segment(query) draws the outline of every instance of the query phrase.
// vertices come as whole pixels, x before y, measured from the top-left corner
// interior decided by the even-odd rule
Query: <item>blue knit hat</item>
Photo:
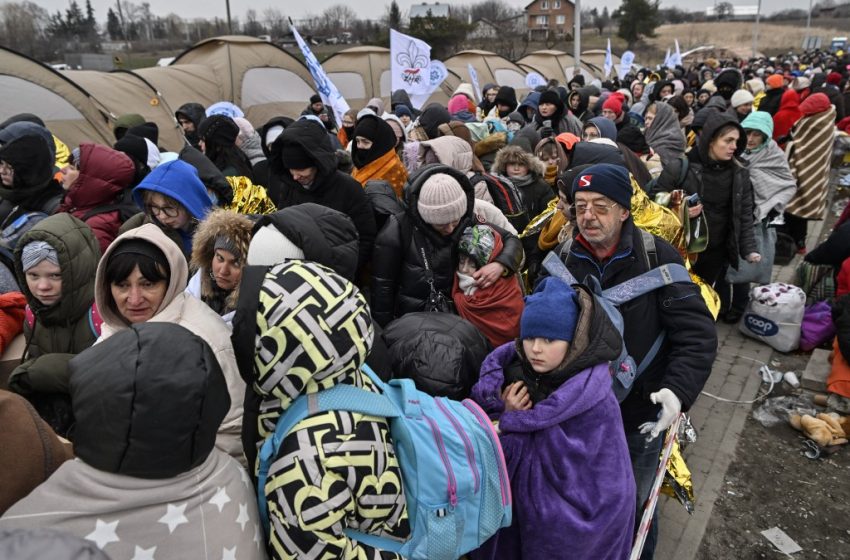
[[[533,293],[525,298],[525,307],[521,317],[520,334],[520,339],[539,338],[545,338],[553,340],[564,340],[569,342],[573,340],[579,313],[579,309],[575,291],[562,280],[548,276],[542,280]]]
[[[627,210],[631,208],[632,187],[628,171],[623,166],[603,163],[593,165],[575,177],[572,187],[572,199],[576,200],[576,193],[582,191],[596,192],[607,197]]]

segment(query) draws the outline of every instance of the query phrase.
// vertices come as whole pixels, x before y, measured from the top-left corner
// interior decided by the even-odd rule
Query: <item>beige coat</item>
[[[184,292],[188,279],[188,265],[179,247],[172,241],[155,224],[146,224],[119,236],[109,247],[98,265],[95,281],[95,298],[103,323],[100,341],[129,326],[114,307],[110,288],[105,279],[106,264],[115,248],[123,239],[142,239],[156,245],[164,254],[172,271],[164,299],[159,309],[151,320],[155,321],[176,323],[205,340],[216,356],[226,381],[231,402],[229,410],[218,431],[215,446],[246,465],[241,442],[241,429],[243,410],[243,402],[246,386],[239,373],[230,339],[230,331],[221,317],[200,300]],[[164,352],[177,351],[177,348],[163,348]]]

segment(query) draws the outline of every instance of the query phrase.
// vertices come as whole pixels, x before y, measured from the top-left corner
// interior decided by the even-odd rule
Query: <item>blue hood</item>
[[[588,122],[588,124],[593,124],[597,129],[599,131],[600,137],[609,139],[616,142],[617,140],[617,128],[613,121],[605,117],[600,116],[592,118]]]
[[[133,189],[133,197],[135,202],[140,208],[144,208],[143,191],[154,191],[169,197],[181,203],[195,219],[202,220],[212,207],[212,202],[203,183],[200,179],[195,167],[181,160],[174,160],[158,166],[144,178],[142,182]]]

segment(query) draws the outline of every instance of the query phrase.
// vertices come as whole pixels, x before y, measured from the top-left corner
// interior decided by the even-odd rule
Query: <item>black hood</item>
[[[734,155],[738,156],[742,153],[746,147],[747,141],[746,135],[737,118],[733,115],[727,112],[715,112],[709,115],[700,134],[697,145],[699,158],[703,164],[709,164],[713,161],[709,156],[709,148],[712,141],[720,130],[722,128],[727,125],[734,125],[739,131],[739,138],[737,142],[737,149]]]
[[[570,164],[571,168],[579,165],[603,163],[609,163],[626,167],[625,161],[621,152],[615,147],[608,144],[593,142],[577,142],[574,147]]]
[[[179,325],[161,322],[146,322],[124,329],[70,360],[70,390],[76,421],[74,451],[79,458],[101,471],[148,479],[172,478],[200,465],[213,450],[218,429],[230,406],[230,399],[222,371],[212,350],[202,339]],[[179,348],[180,352],[162,352],[166,348]]]
[[[420,112],[413,105],[407,92],[402,89],[400,89],[393,92],[391,96],[391,109],[394,111],[397,105],[405,105],[410,109],[414,118],[420,114]]]
[[[709,116],[715,113],[724,112],[727,110],[727,101],[721,96],[717,95],[713,95],[702,109],[696,112],[692,124],[692,128],[701,129],[704,127]]]
[[[206,117],[205,108],[199,103],[190,102],[182,105],[175,112],[175,117],[184,116],[194,123],[196,129]]]
[[[280,177],[281,181],[293,188],[303,189],[303,187],[293,180],[282,159],[282,151],[285,146],[290,145],[299,146],[304,152],[309,153],[318,171],[315,183],[320,184],[326,178],[337,171],[337,158],[328,133],[324,126],[311,119],[301,119],[288,126],[273,144],[270,149],[269,160],[270,167],[274,174]]]
[[[422,166],[410,177],[404,191],[405,204],[407,208],[407,212],[418,228],[422,232],[434,242],[441,246],[445,244],[445,238],[439,234],[420,217],[418,210],[418,202],[421,189],[425,181],[434,174],[442,173],[449,175],[458,181],[467,196],[467,209],[459,224],[455,229],[452,238],[459,238],[464,228],[473,219],[474,211],[474,188],[465,174],[451,167],[441,164],[435,163]]]
[[[272,225],[293,243],[302,249],[305,255],[305,260],[313,261],[328,267],[341,276],[350,281],[354,280],[358,262],[359,240],[358,234],[353,222],[347,215],[333,209],[313,203],[302,203],[261,217],[254,226],[253,232],[266,225]]]
[[[654,84],[650,98],[652,102],[661,100],[661,90],[666,86],[670,86],[671,88],[675,88],[671,80],[660,80]]]
[[[0,130],[4,129],[11,124],[18,122],[29,122],[40,126],[46,128],[46,125],[42,119],[36,115],[29,113],[21,113],[12,116],[0,124]]]
[[[440,125],[450,123],[451,117],[446,107],[433,102],[422,112],[418,119],[419,124],[424,130],[429,139],[434,139],[440,136],[438,128]]]
[[[588,87],[582,87],[577,90],[571,91],[568,95],[568,100],[567,107],[572,111],[574,115],[586,121],[588,117],[585,113],[587,112],[591,94],[591,89]],[[578,96],[579,102],[576,109],[572,109],[569,100],[576,96]]]

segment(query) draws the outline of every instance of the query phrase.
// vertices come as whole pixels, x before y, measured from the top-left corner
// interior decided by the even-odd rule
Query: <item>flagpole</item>
[[[759,35],[759,26],[761,6],[761,0],[758,0],[758,5],[755,23],[754,30],[753,42],[752,53],[754,59],[757,55]]]

